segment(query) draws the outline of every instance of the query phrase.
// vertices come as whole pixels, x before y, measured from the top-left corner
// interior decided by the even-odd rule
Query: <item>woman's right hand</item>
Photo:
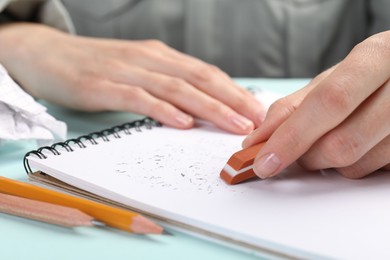
[[[390,61],[390,30],[372,36],[355,46],[345,59],[338,64],[318,76],[304,88],[274,103],[270,108],[263,124],[249,135],[243,142],[243,147],[248,147],[260,142],[267,141],[255,158],[254,165],[254,170],[260,178],[269,178],[275,176],[296,160],[306,169],[315,170],[334,168],[342,175],[349,178],[360,178],[372,173],[379,169],[390,170]]]

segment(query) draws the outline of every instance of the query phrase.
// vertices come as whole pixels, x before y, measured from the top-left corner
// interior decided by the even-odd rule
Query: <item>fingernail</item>
[[[231,120],[234,125],[238,127],[242,130],[252,130],[254,126],[253,127],[253,122],[246,118],[242,116],[238,115],[235,115],[231,117]]]
[[[273,176],[273,173],[278,169],[281,164],[280,160],[274,153],[270,153],[263,156],[255,162],[254,167],[254,169],[253,169],[257,176],[258,176],[263,179]]]
[[[264,122],[264,121],[266,117],[266,109],[263,108],[261,109],[256,113],[258,120],[258,125],[259,125]]]
[[[176,119],[177,122],[179,122],[179,124],[185,127],[188,127],[192,125],[193,123],[193,118],[191,116],[181,113],[177,115],[175,119]]]

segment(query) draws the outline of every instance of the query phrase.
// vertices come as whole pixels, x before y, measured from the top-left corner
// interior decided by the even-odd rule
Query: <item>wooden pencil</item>
[[[99,225],[100,223],[90,216],[84,213],[77,209],[61,206],[53,204],[19,197],[0,193],[0,212],[26,218],[61,226],[68,227],[86,226],[90,226]],[[102,222],[101,225],[105,225]]]
[[[18,181],[3,177],[0,177],[0,192],[31,199],[55,204],[78,209],[100,221],[104,222],[108,226],[109,226],[130,232],[140,234],[163,234],[163,228],[138,213],[110,206],[100,203],[81,198],[36,186],[24,182]]]

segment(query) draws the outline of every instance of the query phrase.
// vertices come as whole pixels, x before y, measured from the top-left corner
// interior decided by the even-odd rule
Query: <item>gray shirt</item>
[[[390,28],[390,0],[384,0],[113,0],[109,1],[105,0],[62,0],[68,10],[75,25],[77,33],[84,35],[125,39],[158,39],[179,50],[218,66],[232,76],[283,77],[311,77],[336,63],[348,54],[352,47],[370,35]]]
[[[390,0],[62,0],[46,1],[48,7],[51,1],[57,7],[42,8],[45,18],[43,22],[59,27],[63,26],[51,18],[60,5],[70,16],[67,28],[71,24],[77,34],[98,37],[126,39],[158,39],[179,50],[218,66],[232,76],[275,77],[311,77],[342,60],[356,44],[373,34],[390,28]]]

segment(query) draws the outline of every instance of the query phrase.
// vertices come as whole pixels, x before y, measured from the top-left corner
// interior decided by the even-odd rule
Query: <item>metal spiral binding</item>
[[[44,150],[48,150],[55,156],[62,155],[57,149],[57,147],[62,147],[67,152],[72,152],[74,151],[71,146],[72,143],[76,144],[80,149],[84,149],[88,147],[85,144],[86,141],[89,141],[91,145],[97,145],[99,144],[97,140],[100,139],[104,142],[109,142],[111,136],[117,139],[121,138],[120,132],[122,132],[126,135],[132,135],[131,130],[135,130],[137,132],[142,132],[141,126],[149,130],[155,127],[161,127],[162,124],[148,117],[143,119],[130,122],[119,125],[96,132],[89,133],[89,134],[80,136],[76,138],[69,139],[63,142],[54,143],[53,145],[49,146],[45,146],[40,148],[36,150],[31,151],[25,154],[23,164],[24,164],[24,168],[28,175],[32,173],[32,172],[27,159],[28,156],[34,154],[40,159],[45,159],[48,157],[43,152]]]

